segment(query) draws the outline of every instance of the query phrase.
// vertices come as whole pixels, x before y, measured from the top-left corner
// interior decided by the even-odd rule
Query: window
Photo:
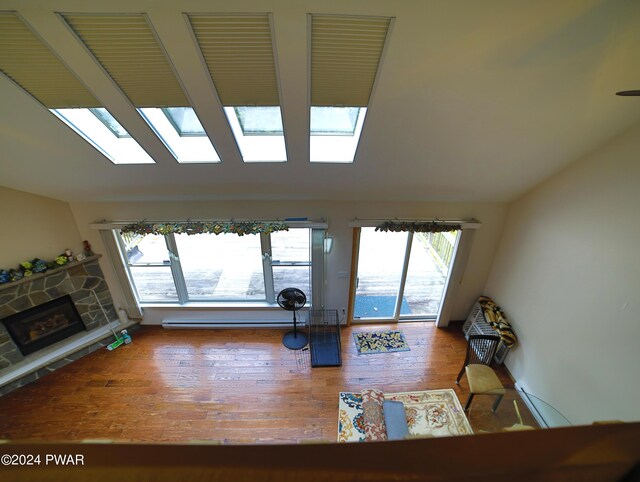
[[[139,14],[100,15],[75,13],[61,15],[68,25],[136,108],[174,158],[180,163],[202,163],[221,162],[219,157],[194,111],[191,107],[146,15]],[[102,122],[118,137],[119,132],[111,119],[104,117],[102,112],[98,112]]]
[[[310,127],[312,135],[321,136],[319,135],[336,136],[354,136],[361,108],[357,107],[311,107],[311,122]]]
[[[206,134],[193,109],[186,107],[173,107],[171,108],[162,108],[163,112],[179,136],[184,137],[204,137]]]
[[[354,319],[371,320],[436,319],[443,301],[450,272],[455,256],[461,231],[435,233],[377,232],[374,227],[362,227],[360,233],[357,258],[357,270],[355,292]]]
[[[235,234],[199,234],[135,235],[117,232],[120,246],[139,300],[144,303],[233,302],[241,303],[260,302],[275,303],[275,297],[283,288],[298,287],[307,295],[308,304],[312,299],[312,232],[318,229],[292,228],[288,230],[269,234],[239,236]],[[316,241],[322,252],[323,229]],[[316,263],[324,263],[322,256]]]
[[[237,106],[233,107],[225,107],[224,110],[239,148],[244,162],[286,162],[287,158],[280,107],[266,106]]]
[[[287,157],[280,104],[271,16],[267,14],[225,15],[189,14],[188,18],[196,40],[220,100],[244,162],[287,162]]]
[[[108,111],[107,109],[103,108],[89,108],[89,111],[95,115],[116,137],[121,138],[129,138],[131,137],[128,133]]]
[[[178,296],[172,273],[170,259],[165,237],[151,234],[146,236],[123,234],[120,238],[122,248],[125,254],[129,271],[134,282],[139,299],[147,301],[178,301]]]
[[[234,107],[234,112],[238,120],[243,136],[250,136],[255,135],[259,136],[272,135],[283,135],[283,130],[280,111],[279,107]]]
[[[392,19],[384,17],[377,17],[326,15],[310,15],[310,45],[311,49],[310,64],[311,98],[310,121],[310,162],[319,163],[353,163],[366,115]]]
[[[310,162],[340,163],[351,163],[354,159],[367,109],[363,107],[333,107],[311,106],[310,117]]]
[[[290,287],[299,287],[306,295],[309,300],[311,296],[311,251],[309,230],[296,229],[284,232],[278,232],[271,234],[271,263],[273,275],[274,290],[275,294],[279,293],[282,289]]]
[[[19,86],[36,99],[52,113],[70,127],[93,147],[115,164],[152,164],[154,161],[92,94],[23,21],[14,12],[0,12],[0,70]]]
[[[115,164],[150,164],[155,162],[105,108],[63,108],[49,110],[108,158]]]
[[[140,108],[138,111],[170,150],[179,163],[197,163],[220,162],[220,158],[207,136],[194,111],[191,107],[169,107],[167,108]]]
[[[192,235],[180,234],[175,236],[188,298],[192,300],[266,300],[264,277],[262,271],[262,257],[260,236],[256,235],[239,236],[235,234],[202,234]]]

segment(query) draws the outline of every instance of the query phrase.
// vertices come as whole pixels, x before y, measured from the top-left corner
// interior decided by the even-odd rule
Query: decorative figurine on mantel
[[[36,273],[44,273],[49,270],[55,269],[65,265],[74,259],[71,250],[65,249],[63,253],[58,256],[53,260],[48,262],[38,258],[35,258],[30,261],[24,261],[19,264],[16,269],[0,269],[0,284],[18,281],[26,277],[27,278]]]
[[[91,245],[88,240],[84,240],[83,242],[84,254],[87,256],[93,256],[94,254],[91,249]]]
[[[10,281],[17,281],[23,278],[23,274],[21,270],[10,269],[8,273],[10,278]]]

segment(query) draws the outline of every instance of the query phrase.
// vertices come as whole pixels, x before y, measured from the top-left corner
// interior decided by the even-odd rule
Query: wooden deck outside
[[[364,318],[393,318],[393,305],[398,293],[407,240],[407,233],[382,233],[362,230],[361,236],[356,287],[356,304],[353,317]],[[435,317],[438,313],[443,292],[448,273],[447,267],[441,265],[422,237],[418,233],[414,238],[403,296],[401,315],[407,315]],[[370,310],[363,309],[364,306],[373,306],[367,299],[380,301],[382,305],[379,309]],[[384,299],[389,299],[385,307]]]
[[[229,234],[214,236],[198,235],[190,236],[184,235],[176,236],[182,268],[188,293],[192,300],[234,300],[257,301],[266,299],[260,239],[257,235],[241,236]],[[142,300],[174,301],[178,299],[169,264],[169,258],[164,237],[149,234],[139,241],[135,248],[133,260],[139,263],[164,263],[164,266],[131,268],[137,288]],[[311,297],[309,266],[277,266],[278,261],[288,261],[309,262],[308,230],[290,230],[285,237],[272,234],[274,268],[273,273],[275,293],[289,286],[298,287]]]
[[[64,440],[103,439],[139,442],[184,442],[192,440],[206,440],[232,444],[265,443],[293,443],[310,440],[336,441],[338,392],[374,387],[390,392],[453,388],[463,404],[469,391],[465,377],[458,387],[454,381],[464,359],[466,342],[459,328],[439,329],[432,323],[403,323],[400,327],[407,339],[412,351],[374,355],[358,355],[352,337],[353,332],[394,328],[388,325],[346,327],[342,333],[343,367],[311,369],[301,352],[289,351],[281,345],[282,332],[278,330],[165,330],[159,327],[143,327],[133,334],[133,343],[109,352],[102,349],[41,379],[0,398],[0,439],[60,441]],[[476,431],[492,431],[517,422],[506,400],[497,414],[474,408],[469,420]],[[512,383],[505,371],[498,366],[497,372],[505,385]],[[525,423],[535,424],[521,402]],[[477,407],[487,403],[476,396]]]
[[[216,249],[211,249],[210,240],[196,236],[189,236],[179,239],[180,258],[188,291],[192,299],[241,300],[265,300],[265,291],[259,239],[254,236],[238,237],[230,234],[230,237],[219,236],[214,238]],[[377,232],[375,237],[363,244],[360,254],[360,264],[357,296],[360,300],[396,297],[399,283],[397,279],[403,262],[406,233],[390,233],[398,236],[391,236]],[[425,242],[416,236],[404,293],[405,313],[420,316],[435,316],[438,312],[441,298],[447,276],[447,269],[439,263]],[[175,301],[177,296],[170,270],[164,237],[148,235],[138,244],[135,259],[140,263],[165,261],[166,266],[132,268],[137,288],[144,300]],[[273,266],[275,294],[284,288],[292,286],[300,288],[310,297],[311,293],[308,266],[283,267]],[[273,260],[304,261],[309,259],[308,246],[301,237],[302,230],[291,230],[282,243],[274,242]],[[401,253],[388,258],[387,253]],[[364,314],[356,311],[356,318]]]

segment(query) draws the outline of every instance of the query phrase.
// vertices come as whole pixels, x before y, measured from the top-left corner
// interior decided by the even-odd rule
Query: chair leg
[[[498,395],[492,407],[492,412],[496,412],[497,408],[501,401],[504,395]]]
[[[463,366],[459,373],[457,378],[455,383],[459,385],[459,381],[460,381],[465,371],[465,367]]]
[[[465,412],[468,411],[470,405],[474,397],[474,394],[472,393],[471,392],[466,402],[464,409]]]

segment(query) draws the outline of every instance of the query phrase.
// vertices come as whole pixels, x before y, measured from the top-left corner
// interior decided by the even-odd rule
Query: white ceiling
[[[319,0],[223,0],[145,1],[141,0],[0,0],[0,10],[17,10],[151,154],[158,164],[139,166],[114,166],[12,82],[0,75],[0,185],[69,201],[200,199],[289,199],[471,201],[509,201],[640,120],[640,98],[624,98],[613,95],[619,90],[640,88],[640,3],[636,0],[483,0]],[[165,151],[125,97],[74,38],[54,12],[147,13],[202,120],[215,132],[214,144],[223,161],[217,165],[180,165]],[[183,12],[212,13],[271,12],[273,17],[289,163],[283,164],[244,164],[182,17]],[[374,92],[354,165],[313,165],[308,162],[308,100],[307,13],[395,16],[388,47]]]

